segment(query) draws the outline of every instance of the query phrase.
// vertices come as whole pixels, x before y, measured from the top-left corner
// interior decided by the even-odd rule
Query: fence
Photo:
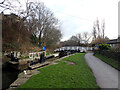
[[[45,57],[46,55],[46,51],[42,51],[42,52],[39,52],[29,53],[29,58],[33,59],[38,58],[40,58],[40,55],[43,53]]]
[[[54,52],[61,51],[68,51],[72,50],[77,51],[82,50],[80,51],[84,50],[84,51],[88,50],[92,50],[92,47],[87,47],[75,46],[67,46],[59,48],[53,51],[56,51]]]
[[[115,52],[107,50],[95,50],[94,53],[96,54],[97,53],[105,56],[109,58],[111,58],[115,60],[118,60],[120,63],[120,52]]]

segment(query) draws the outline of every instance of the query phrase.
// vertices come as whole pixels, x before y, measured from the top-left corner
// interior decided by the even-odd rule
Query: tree
[[[96,27],[98,31],[98,37],[101,37],[101,32],[99,22],[98,18],[96,21]]]
[[[27,29],[26,26],[25,26],[22,24],[20,23],[24,23],[20,20],[22,19],[17,15],[14,14],[6,15],[3,14],[2,18],[3,16],[2,24],[3,22],[2,29],[2,38],[3,44],[2,42],[4,49],[3,47],[4,50],[10,48],[14,49],[15,50],[20,49],[20,47],[21,45],[26,43],[27,45],[30,41],[30,38],[29,38],[31,34],[30,33]],[[19,26],[21,26],[21,30],[19,33]],[[18,35],[19,37],[19,42],[17,41],[18,39]]]
[[[105,38],[105,20],[102,21],[101,27],[100,29],[100,24],[98,19],[97,19],[94,24],[93,27],[93,31],[92,32],[93,38],[92,43],[97,43],[97,44],[101,43],[105,43],[108,39]]]
[[[13,40],[18,43],[21,43],[22,42],[24,38],[22,37],[28,36],[25,38],[30,39],[27,41],[29,41],[35,45],[39,45],[40,46],[46,44],[44,45],[49,46],[47,45],[50,39],[50,45],[52,44],[51,42],[54,42],[52,43],[57,43],[59,42],[62,35],[61,34],[60,28],[59,24],[58,19],[55,18],[53,14],[44,4],[45,3],[35,2],[31,2],[28,0],[27,0],[26,5],[26,9],[24,10],[18,10],[18,14],[14,19],[15,14],[13,15],[9,15],[11,16],[7,15],[11,18],[7,18],[5,22],[8,21],[7,22],[9,27],[11,30],[10,33],[12,33],[12,31],[13,30],[13,32],[17,32],[15,33],[16,35],[15,40],[13,39],[10,40],[10,41]],[[5,33],[3,36],[9,35],[13,38],[12,34],[11,34]],[[10,0],[5,0],[3,3],[6,1],[8,2]],[[9,5],[14,6],[12,3]],[[13,28],[11,27],[15,27],[14,29],[12,29]],[[3,8],[7,8],[6,6]],[[9,20],[7,21],[7,19],[11,19]],[[2,2],[0,3],[1,5],[2,3]],[[11,22],[9,21],[12,20]],[[16,27],[15,26],[13,25],[16,25]],[[55,37],[52,37],[53,36]]]
[[[2,0],[0,3],[1,13],[4,13],[4,11],[8,10],[12,12],[12,13],[15,12],[19,11],[22,5],[21,4],[19,0]],[[15,4],[13,6],[13,1]]]
[[[90,38],[91,38],[90,34],[87,32],[82,32],[84,33],[79,33],[70,37],[70,39],[68,39],[68,40],[64,42],[64,46],[87,46],[88,43]]]
[[[102,25],[101,29],[102,27],[102,38],[105,38],[105,20],[103,20]]]
[[[58,29],[52,28],[54,29],[47,29],[45,30],[42,38],[43,44],[45,46],[49,48],[55,48],[59,45],[58,44],[60,41],[62,35],[60,30]]]
[[[55,27],[55,26],[57,23],[57,19],[54,17],[52,12],[48,9],[47,9],[43,3],[39,3],[37,6],[36,10],[38,17],[38,30],[39,36],[38,34],[39,38],[39,44],[40,46],[42,42],[41,41],[43,32],[47,29],[51,29],[51,28]]]
[[[82,37],[81,33],[79,33],[75,36],[78,38],[78,45],[80,46],[82,42]]]
[[[71,45],[71,46],[75,46],[78,45],[78,41],[79,41],[77,37],[76,36],[72,36],[69,40],[69,41]]]
[[[77,37],[73,35],[74,36],[72,36],[66,41],[64,41],[64,46],[77,46],[78,44],[78,38]]]
[[[47,35],[45,33],[49,32],[47,31],[54,29],[52,28],[57,29],[59,25],[58,26],[58,21],[54,16],[52,12],[43,4],[45,3],[36,3],[30,2],[28,5],[28,13],[30,9],[31,13],[30,11],[30,17],[29,15],[28,20],[29,31],[31,31],[34,35],[35,37],[35,34],[38,38],[38,43],[40,47],[43,43],[42,38],[42,37],[46,37],[43,35]]]
[[[93,37],[94,41],[97,37],[97,35],[96,26],[94,22],[93,29],[93,33],[92,31]]]
[[[88,32],[83,32],[83,40],[85,44],[88,44],[88,42],[91,37],[91,35],[90,37]]]

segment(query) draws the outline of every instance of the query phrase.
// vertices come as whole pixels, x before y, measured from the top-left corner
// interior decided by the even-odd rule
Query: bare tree
[[[44,32],[46,29],[50,29],[54,27],[55,28],[58,23],[58,21],[54,16],[52,12],[43,4],[45,3],[38,3],[37,5],[36,3],[36,8],[35,13],[36,11],[36,17],[38,17],[37,26],[37,32],[39,39],[39,47],[42,43],[42,41],[41,41],[43,36],[42,36]]]
[[[81,33],[79,33],[75,36],[78,38],[78,46],[79,44],[79,47],[82,42],[82,37]]]
[[[93,36],[94,41],[97,37],[97,35],[96,26],[94,22],[92,34]]]
[[[21,9],[18,9],[17,14],[19,14],[16,16],[20,18],[15,20],[18,20],[17,25],[17,38],[16,36],[17,40],[16,39],[17,43],[19,43],[21,39],[22,34],[24,34],[25,35],[23,31],[23,27],[24,28],[27,30],[27,34],[29,32],[31,35],[34,41],[31,42],[36,42],[34,43],[39,44],[39,46],[43,45],[52,44],[53,42],[55,43],[59,42],[59,41],[61,37],[61,31],[60,31],[58,19],[55,18],[53,14],[44,4],[45,3],[35,2],[31,2],[28,0],[26,0],[26,8],[25,10]],[[17,7],[13,5],[15,4],[11,4],[13,3],[9,1],[11,0],[2,0],[4,1],[0,2],[0,7],[4,8],[5,10],[1,12],[4,12],[6,10],[11,10],[12,13],[12,10],[17,10],[17,9],[14,8]],[[16,0],[16,1],[20,2],[17,0]]]
[[[105,36],[105,20],[102,21],[101,27],[100,29],[100,24],[98,19],[97,19],[93,26],[93,32],[92,30],[93,40],[94,44],[95,42],[98,43],[104,43],[106,41]]]
[[[54,29],[58,30],[59,28],[58,20],[54,17],[53,13],[43,4],[45,3],[35,2],[27,2],[26,7],[27,8],[26,13],[22,16],[25,16],[22,18],[25,18],[26,15],[26,22],[27,20],[26,25],[27,26],[29,31],[34,35],[32,36],[38,37],[39,41],[38,39],[39,46],[43,45],[43,43],[45,43],[46,40],[47,42],[46,38],[47,40],[46,35],[47,37],[49,33],[48,33],[50,29],[52,33],[53,29]],[[43,37],[44,37],[44,41],[43,42]]]
[[[4,1],[0,2],[0,4],[2,4],[7,0],[2,0]]]
[[[98,37],[101,37],[101,32],[99,22],[98,18],[96,21],[96,27],[98,31]]]
[[[6,10],[8,10],[12,12],[17,12],[21,7],[22,6],[19,0],[4,0],[0,2],[1,13],[2,13]],[[14,1],[15,4],[13,4]]]
[[[25,14],[22,18],[21,16],[23,16],[21,15],[26,13],[26,9],[24,12],[21,8],[21,4],[19,0],[2,0],[4,1],[0,2],[0,6],[2,11],[0,12],[3,13],[4,13],[5,10],[8,10],[12,12],[10,13],[16,13],[14,12],[18,13],[17,17],[20,17],[23,19],[18,18],[20,19],[17,19],[19,27],[20,28],[17,28],[18,33],[18,37],[17,42],[19,43],[22,31],[22,29],[24,26],[24,22],[29,15],[27,13],[26,17]],[[11,20],[11,24],[16,22],[12,21],[14,20],[14,16],[13,19],[11,16],[12,22]],[[14,5],[13,3],[14,1]],[[16,5],[15,6],[15,4],[16,4]]]
[[[88,32],[83,32],[83,40],[85,44],[88,44],[88,42],[91,37]]]
[[[105,36],[105,20],[103,20],[101,28],[102,28],[102,37],[104,40]]]

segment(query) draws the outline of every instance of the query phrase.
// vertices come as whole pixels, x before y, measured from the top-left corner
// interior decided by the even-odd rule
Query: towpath
[[[85,57],[86,61],[91,69],[93,73],[96,78],[97,84],[102,88],[118,88],[120,85],[118,85],[118,81],[120,80],[120,72],[109,65],[105,63],[101,60],[97,58],[94,56],[93,57],[93,53],[90,53],[90,52],[86,54]]]

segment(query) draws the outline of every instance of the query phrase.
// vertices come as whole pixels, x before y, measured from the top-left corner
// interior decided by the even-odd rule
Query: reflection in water
[[[19,73],[20,72],[9,67],[9,65],[6,65],[6,67],[2,68],[2,89],[6,89],[10,87],[8,86],[16,80]]]

